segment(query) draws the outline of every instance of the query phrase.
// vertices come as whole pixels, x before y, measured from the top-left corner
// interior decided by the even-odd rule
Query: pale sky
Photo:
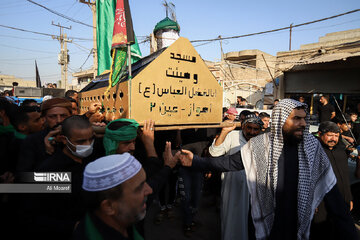
[[[181,28],[180,35],[190,40],[209,39],[216,38],[220,35],[226,37],[241,35],[285,27],[328,17],[360,8],[360,0],[296,0],[292,1],[278,0],[271,1],[265,0],[250,1],[230,0],[217,1],[213,0],[169,0],[176,5],[177,20]],[[17,77],[35,81],[35,72],[34,61],[37,60],[42,83],[55,82],[61,78],[60,65],[58,65],[57,56],[60,50],[60,43],[49,36],[39,35],[0,27],[0,74],[13,75]],[[84,71],[92,66],[92,55],[86,60],[92,47],[92,28],[67,20],[25,0],[1,0],[0,17],[0,25],[8,26],[43,33],[59,35],[59,28],[52,25],[52,22],[71,28],[65,31],[73,43],[68,43],[70,57],[69,74],[68,79],[72,79],[71,73],[79,71],[81,66]],[[326,21],[293,29],[292,40],[292,50],[299,49],[302,44],[318,42],[318,38],[328,33],[360,28],[360,12],[351,14]],[[238,39],[223,40],[223,52],[239,51],[247,49],[258,49],[273,55],[280,51],[287,51],[289,47],[289,30]],[[135,32],[140,42],[153,31],[155,25],[166,16],[165,9],[162,5],[163,0],[129,0]],[[32,0],[73,19],[92,25],[92,14],[88,6],[76,0]],[[204,45],[197,43],[193,44],[204,60],[216,61],[220,59],[220,45],[217,40]],[[149,42],[140,45],[143,56],[147,56],[149,52]]]

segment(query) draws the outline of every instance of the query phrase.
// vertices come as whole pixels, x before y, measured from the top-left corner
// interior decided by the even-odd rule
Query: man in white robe
[[[226,172],[222,174],[222,179],[221,196],[222,200],[221,205],[221,230],[222,240],[242,239],[247,240],[248,238],[248,222],[249,200],[249,193],[247,185],[245,171],[241,170],[242,171]],[[249,139],[261,133],[262,125],[263,125],[261,119],[254,114],[247,115],[242,125],[242,131],[234,130],[235,126],[223,128],[218,138],[215,139],[209,150],[210,154],[214,157],[225,155],[231,155],[241,150],[241,147],[245,145]]]

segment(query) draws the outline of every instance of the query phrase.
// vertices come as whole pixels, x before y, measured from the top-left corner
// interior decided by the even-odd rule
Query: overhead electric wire
[[[82,68],[85,64],[89,58],[92,53],[93,53],[93,49],[92,48],[88,55],[86,59],[79,69],[83,69]]]
[[[44,59],[57,58],[57,56],[55,55],[51,55],[53,56],[45,57],[38,57],[34,58],[36,57],[31,58],[17,59],[0,59],[0,61],[22,61],[33,60],[37,59],[36,60],[40,59]]]
[[[31,0],[26,0],[29,2],[43,8],[52,13],[59,16],[76,23],[93,28],[94,28],[93,26],[82,22],[78,20],[72,18],[60,13],[53,10],[42,5]]]
[[[209,44],[213,42],[214,41],[211,41],[203,43],[193,46],[196,47],[197,47]]]
[[[16,47],[3,44],[0,44],[0,46],[9,47],[7,48],[12,48],[20,50],[30,51],[34,52],[43,53],[58,54],[54,52],[43,51],[39,50],[29,49],[20,48]]]
[[[353,20],[340,23],[327,26],[318,27],[314,28],[310,28],[304,29],[296,30],[296,32],[307,31],[316,30],[320,29],[329,28],[337,26],[342,25],[353,22],[360,21],[360,19],[355,19]]]
[[[86,54],[88,51],[92,51],[92,49],[89,49],[85,47],[74,42],[71,42],[71,44],[73,44],[79,48],[79,49],[86,50]]]
[[[196,42],[201,42],[216,41],[229,39],[233,39],[258,35],[274,32],[285,30],[292,28],[292,29],[298,27],[307,25],[315,23],[320,22],[331,19],[350,14],[360,11],[360,9],[357,9],[350,11],[336,15],[320,19],[312,21],[294,25],[286,27],[278,28],[276,29],[259,32],[241,35],[228,37],[225,37],[201,40],[195,40],[189,41],[193,43]]]
[[[4,37],[13,38],[24,40],[23,39],[33,40],[40,41],[51,41],[51,42],[54,40],[47,39],[33,38],[29,38],[17,36],[5,35],[0,34],[0,37]]]
[[[9,29],[21,31],[26,32],[32,33],[40,35],[48,36],[53,37],[51,36],[59,37],[60,37],[60,36],[52,34],[45,33],[33,31],[19,28],[8,26],[0,24],[0,27],[8,28]],[[76,37],[72,37],[68,36],[68,38],[80,40],[86,40],[93,41],[93,39],[82,38]]]

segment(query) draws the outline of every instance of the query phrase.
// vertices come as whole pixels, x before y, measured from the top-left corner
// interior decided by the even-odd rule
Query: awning
[[[313,64],[324,63],[342,60],[344,61],[348,59],[349,58],[356,57],[360,56],[360,52],[350,53],[343,52],[341,53],[323,54],[319,56],[316,56],[312,58],[297,62],[295,65],[302,65]]]

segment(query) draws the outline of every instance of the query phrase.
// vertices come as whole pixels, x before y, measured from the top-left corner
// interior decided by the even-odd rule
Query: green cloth
[[[14,131],[14,134],[15,138],[20,139],[24,139],[28,136],[17,131]]]
[[[91,220],[91,219],[88,213],[87,213],[85,217],[85,231],[86,235],[89,240],[101,240],[103,239],[101,235]]]
[[[133,236],[134,240],[144,240],[144,239],[136,229],[134,225],[133,228]]]
[[[103,239],[101,235],[91,220],[91,219],[88,213],[87,213],[85,217],[85,226],[86,236],[87,236],[89,240],[101,240]],[[138,232],[135,227],[135,226],[132,227],[133,233],[133,239],[136,240],[144,240],[144,239]]]
[[[127,53],[126,47],[124,48],[119,48],[112,50],[115,51],[115,55],[113,60],[113,64],[112,68],[113,68],[111,75],[110,73],[111,79],[111,87],[114,87],[123,76],[124,75],[126,71]]]
[[[172,29],[179,32],[180,31],[180,27],[178,23],[174,21],[167,17],[166,18],[157,23],[153,31],[153,33],[155,33],[160,30],[168,29]]]
[[[0,135],[6,133],[16,132],[15,131],[15,127],[14,129],[13,125],[10,124],[6,126],[0,125]]]
[[[133,139],[137,137],[137,130],[139,125],[135,120],[131,119],[126,119],[122,118],[124,119],[117,119],[109,123],[106,128],[103,140],[104,147],[106,152],[106,155],[116,154],[116,150],[120,141],[128,141]],[[112,130],[108,129],[108,126],[114,122],[129,122],[130,124],[122,127],[116,130]]]
[[[96,0],[97,27],[97,43],[98,65],[98,75],[102,74],[106,70],[110,70],[112,63],[111,49],[112,43],[113,31],[114,25],[116,4],[117,0],[110,0],[104,1],[100,0]],[[135,38],[135,43],[131,45],[131,63],[137,62],[142,56],[136,37]]]
[[[96,32],[97,38],[97,45],[98,67],[98,76],[105,71],[110,69],[111,63],[111,57],[110,53],[111,51],[112,37],[115,13],[116,4],[117,0],[109,0],[105,1],[101,0],[96,0],[96,4],[97,34]]]

